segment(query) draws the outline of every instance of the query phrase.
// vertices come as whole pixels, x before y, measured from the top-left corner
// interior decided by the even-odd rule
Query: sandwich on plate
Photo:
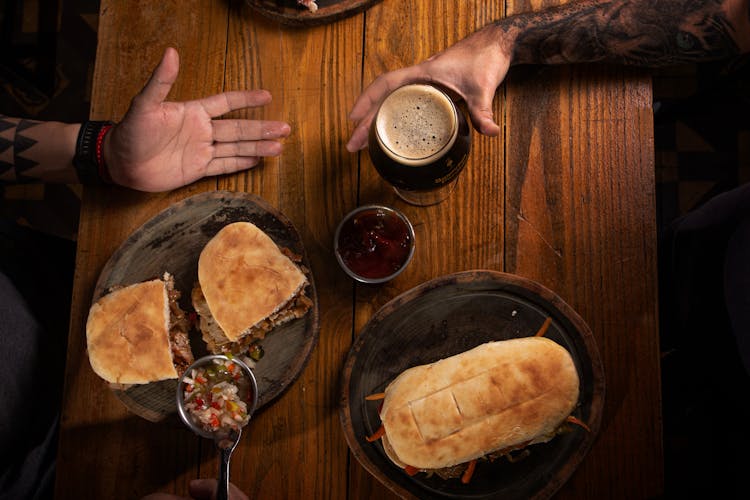
[[[90,363],[95,373],[114,386],[127,386],[178,378],[194,360],[188,337],[190,323],[177,302],[181,294],[174,288],[173,278],[168,272],[162,278],[115,288],[91,305],[86,326],[87,350]]]
[[[570,422],[585,426],[583,422],[571,416],[579,398],[579,379],[575,365],[568,351],[554,341],[540,336],[485,343],[465,352],[429,364],[412,367],[404,371],[387,386],[384,393],[367,398],[383,400],[379,415],[382,425],[375,434],[366,439],[371,442],[380,438],[385,453],[391,461],[411,475],[421,472],[435,473],[444,478],[459,477],[468,484],[478,460],[493,460],[504,455],[512,459],[511,453],[552,439]]]
[[[200,318],[199,326],[209,351],[219,354],[223,353],[242,354],[274,328],[305,315],[312,305],[312,301],[306,294],[306,288],[309,283],[305,274],[295,262],[302,259],[286,249],[282,250],[268,235],[250,222],[236,222],[223,227],[205,246],[200,255],[198,265],[198,281],[191,292],[193,305]]]

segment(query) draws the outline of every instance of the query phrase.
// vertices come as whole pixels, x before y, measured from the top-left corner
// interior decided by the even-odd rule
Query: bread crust
[[[169,336],[170,318],[169,303],[166,283],[158,278],[120,288],[100,298],[90,309],[86,325],[87,347],[90,364],[97,375],[112,384],[143,384],[160,380],[177,378],[178,374],[174,365]]]
[[[198,278],[203,297],[213,319],[218,326],[228,342],[235,342],[261,321],[285,307],[308,283],[305,275],[279,248],[271,238],[250,222],[236,222],[223,227],[206,245],[200,255],[198,266]],[[213,341],[218,344],[221,339],[213,332]]]
[[[554,437],[556,430],[570,414],[578,401],[579,379],[575,365],[568,351],[553,341],[543,337],[530,337],[485,343],[466,352],[429,364],[413,367],[403,372],[388,385],[380,414],[387,438],[388,456],[400,466],[404,464],[421,469],[441,469],[479,458],[495,451],[522,444],[544,442]]]

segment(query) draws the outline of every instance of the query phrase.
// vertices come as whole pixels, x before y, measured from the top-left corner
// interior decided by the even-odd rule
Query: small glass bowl
[[[179,379],[176,392],[178,414],[185,425],[198,435],[207,438],[212,439],[216,437],[216,431],[212,432],[203,429],[193,418],[185,406],[184,397],[184,392],[186,384],[184,378],[195,369],[214,364],[214,360],[230,361],[236,364],[241,370],[244,377],[249,385],[249,388],[252,393],[249,400],[244,400],[247,405],[248,416],[251,418],[258,405],[258,388],[256,379],[252,371],[246,364],[236,357],[230,358],[224,355],[207,355],[196,360],[190,365]]]
[[[334,238],[334,252],[341,268],[352,278],[361,283],[374,284],[386,282],[396,277],[405,269],[412,259],[415,248],[415,235],[413,226],[406,216],[396,209],[381,205],[366,205],[357,208],[348,213],[338,225]]]

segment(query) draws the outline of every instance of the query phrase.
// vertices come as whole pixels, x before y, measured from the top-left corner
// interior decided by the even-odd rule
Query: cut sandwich
[[[292,320],[303,317],[312,306],[312,302],[306,294],[308,280],[305,274],[295,262],[302,259],[285,249],[280,249],[272,239],[255,225],[248,222],[236,222],[223,227],[206,245],[200,255],[198,265],[198,282],[193,289],[192,298],[193,305],[200,318],[200,328],[208,350],[214,353],[242,354],[253,344],[275,328]]]
[[[166,272],[162,279],[156,279],[115,289],[95,302],[90,309],[86,326],[87,348],[90,363],[95,373],[111,384],[125,386],[178,378],[194,360],[188,337],[190,323],[178,303],[180,292],[174,289],[173,277]]]
[[[436,362],[407,369],[389,384],[382,395],[383,401],[380,413],[382,426],[368,441],[381,438],[385,453],[391,461],[411,475],[421,471],[435,473],[445,478],[461,476],[464,482],[468,482],[478,459],[494,459],[552,439],[570,422],[584,424],[570,415],[578,403],[579,379],[575,365],[568,351],[554,341],[541,337],[529,337],[502,341],[489,342],[462,353]]]

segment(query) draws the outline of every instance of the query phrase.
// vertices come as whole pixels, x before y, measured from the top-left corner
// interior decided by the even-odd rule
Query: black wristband
[[[96,185],[107,184],[111,182],[109,179],[103,177],[102,174],[104,172],[103,165],[100,165],[97,150],[97,141],[104,128],[110,129],[114,122],[106,121],[87,121],[82,124],[77,138],[75,154],[73,161],[78,177],[80,183],[86,185]]]

